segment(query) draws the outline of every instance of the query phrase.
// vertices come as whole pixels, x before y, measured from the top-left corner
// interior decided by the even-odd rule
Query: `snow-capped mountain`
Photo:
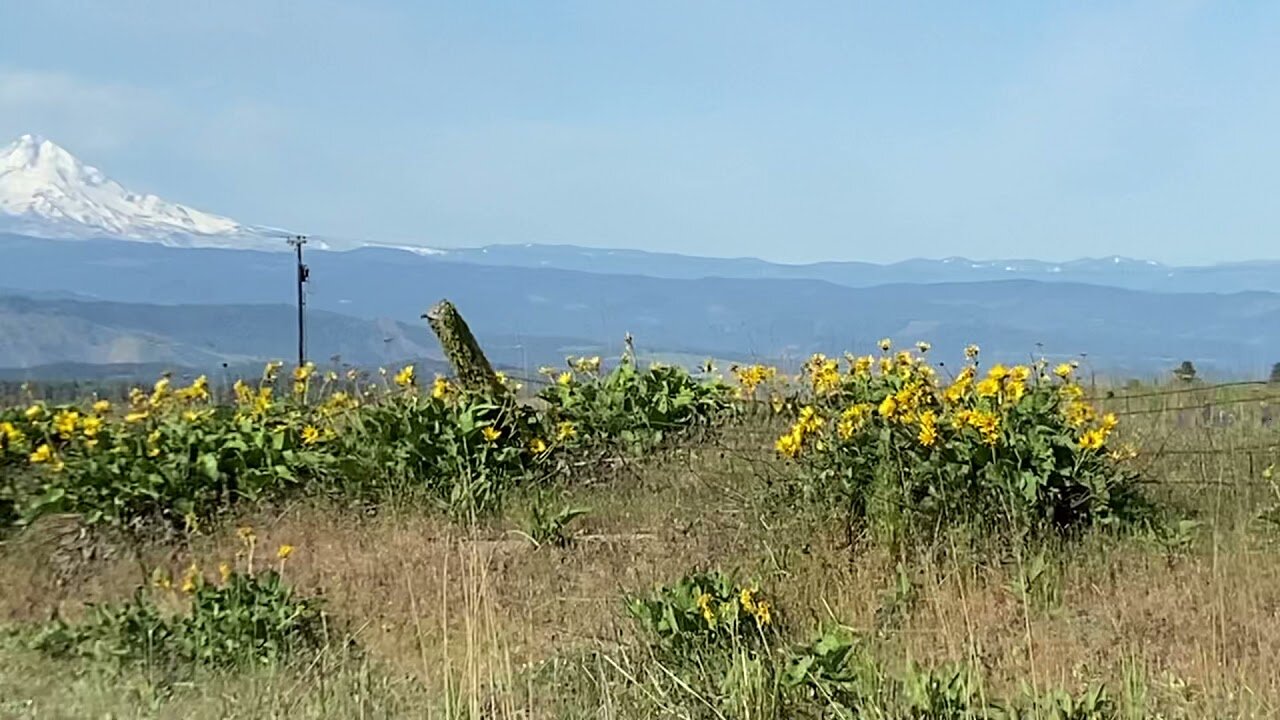
[[[51,141],[29,133],[0,149],[0,231],[47,238],[85,239],[98,237],[157,242],[168,245],[283,250],[287,248],[278,233],[167,201],[155,195],[131,192]]]

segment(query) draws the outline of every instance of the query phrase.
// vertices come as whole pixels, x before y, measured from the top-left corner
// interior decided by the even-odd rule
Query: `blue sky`
[[[424,244],[566,243],[798,261],[952,256],[1066,258],[1121,254],[1188,264],[1274,256],[1280,210],[1280,3],[1240,2],[757,3],[753,2],[375,2],[235,0],[44,0],[5,4],[0,62],[0,136],[42,133],[131,187],[239,219],[338,237]]]

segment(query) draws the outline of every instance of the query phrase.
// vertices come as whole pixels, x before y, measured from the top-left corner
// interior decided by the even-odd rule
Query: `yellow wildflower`
[[[920,426],[918,437],[920,444],[926,447],[931,447],[937,443],[937,437],[936,418],[935,413],[931,410],[926,410],[920,414],[919,420]]]
[[[321,440],[321,433],[319,429],[313,425],[308,424],[301,430],[301,438],[304,445],[313,445],[319,443]]]
[[[757,622],[761,627],[766,627],[772,623],[770,603],[766,600],[758,603],[756,607],[755,615]]]
[[[543,454],[547,449],[547,445],[545,441],[539,438],[534,438],[530,443],[530,450],[535,454]]]
[[[806,368],[809,374],[815,393],[822,395],[831,393],[839,389],[841,380],[838,361],[829,359],[820,354],[814,354],[806,364]]]
[[[999,394],[1001,387],[1000,382],[997,378],[988,377],[979,382],[975,388],[979,397],[988,398],[994,397]]]
[[[559,374],[556,381],[560,386],[568,386],[573,381],[573,377],[572,373],[568,371],[564,371]]]
[[[447,379],[441,376],[437,375],[434,380],[432,387],[432,397],[435,399],[444,399],[450,394],[451,387]]]
[[[35,464],[40,464],[52,461],[55,457],[53,449],[51,445],[47,443],[43,443],[36,448],[29,458],[30,463]]]
[[[406,388],[413,386],[415,383],[415,370],[414,365],[409,364],[396,373],[393,380],[396,385]]]
[[[294,551],[294,547],[290,544],[282,544],[278,549],[276,555],[279,560],[283,561],[288,559]]]
[[[270,409],[272,405],[273,388],[269,386],[264,386],[259,388],[258,392],[254,400],[253,413],[260,415],[266,414]]]
[[[712,598],[710,594],[706,593],[701,593],[696,601],[697,606],[700,611],[702,616],[709,626],[714,626],[716,616],[711,606]]]
[[[489,443],[495,443],[501,436],[501,432],[493,427],[491,426],[485,426],[481,431],[485,441]]]
[[[1095,409],[1088,403],[1076,400],[1067,405],[1065,416],[1069,424],[1074,427],[1079,427],[1091,421],[1095,416]]]
[[[315,370],[315,366],[313,362],[308,362],[303,365],[296,367],[293,373],[293,378],[295,382],[305,382],[311,377]]]
[[[898,411],[898,401],[894,395],[887,395],[880,404],[878,410],[879,415],[887,419],[892,419]]]
[[[6,445],[11,447],[25,441],[25,433],[11,422],[0,422],[0,439],[4,440]]]
[[[186,571],[183,576],[182,583],[180,588],[182,592],[188,594],[192,593],[197,589],[200,578],[200,571],[198,565],[193,562]]]
[[[577,429],[574,423],[570,421],[565,421],[558,424],[557,429],[556,438],[557,442],[563,442],[569,439],[576,437],[577,433]]]
[[[970,387],[974,376],[974,372],[972,367],[967,367],[960,373],[944,392],[944,401],[950,404],[958,404],[962,402]]]
[[[909,422],[914,416],[914,412],[920,403],[924,388],[917,380],[901,388],[894,395],[897,405],[897,411],[904,421]]]
[[[837,432],[841,439],[849,440],[871,414],[871,405],[863,403],[850,406],[842,412],[836,427]]]
[[[1006,394],[1008,400],[1013,403],[1019,402],[1025,395],[1027,388],[1025,382],[1015,381],[1009,381],[1006,386]]]
[[[868,355],[858,357],[853,364],[853,374],[857,377],[864,377],[870,374],[870,371],[874,361],[872,356]]]
[[[110,411],[111,407],[111,403],[107,400],[99,400],[92,404],[92,411],[98,415],[104,415]]]
[[[178,390],[176,394],[180,399],[187,401],[201,401],[208,400],[210,396],[207,377],[205,375],[201,375],[194,380],[190,386]]]
[[[735,365],[730,370],[739,383],[739,396],[745,399],[753,396],[756,389],[762,384],[776,375],[776,369],[758,364],[743,368]]]
[[[1056,366],[1053,373],[1060,378],[1065,379],[1069,378],[1075,370],[1072,364],[1064,362]]]
[[[1011,382],[1019,382],[1024,383],[1030,379],[1032,369],[1024,365],[1019,365],[1014,367],[1009,371],[1008,380]]]
[[[86,438],[93,438],[97,435],[101,428],[103,421],[101,417],[93,416],[84,418],[82,425],[82,432]]]
[[[131,412],[125,415],[124,421],[127,423],[136,423],[141,422],[147,419],[149,415],[149,412],[145,410]]]
[[[42,417],[45,412],[44,406],[39,404],[33,404],[25,410],[24,415],[28,420],[36,420]]]
[[[749,613],[753,613],[757,607],[753,597],[754,593],[753,589],[743,588],[740,593],[739,600],[740,604],[745,611]]]
[[[1106,437],[1101,429],[1093,429],[1082,434],[1079,440],[1080,447],[1085,450],[1096,450],[1102,447],[1105,443]]]
[[[63,410],[56,415],[53,421],[53,427],[57,434],[64,438],[69,438],[73,436],[79,423],[80,416],[78,412],[71,410]]]
[[[801,409],[795,428],[799,433],[803,434],[816,432],[821,429],[824,421],[818,414],[816,409],[811,406],[806,406]]]
[[[152,394],[149,401],[153,404],[161,402],[168,394],[170,385],[170,378],[166,376],[161,378],[154,384]]]
[[[219,575],[221,582],[225,584],[230,578],[232,574],[232,568],[230,564],[225,562],[221,562],[218,567]]]
[[[802,447],[802,436],[794,430],[778,438],[775,444],[775,448],[778,453],[788,458],[794,458],[798,456]]]
[[[248,405],[253,401],[254,393],[248,384],[242,379],[237,379],[233,385],[233,393],[236,399],[237,404],[244,405]]]
[[[354,407],[355,403],[349,395],[343,391],[338,391],[329,396],[322,407],[322,411],[326,414],[330,414],[344,410],[350,407]]]
[[[968,413],[966,420],[970,426],[977,430],[984,444],[995,446],[998,442],[1000,435],[1000,417],[992,413],[979,411]]]

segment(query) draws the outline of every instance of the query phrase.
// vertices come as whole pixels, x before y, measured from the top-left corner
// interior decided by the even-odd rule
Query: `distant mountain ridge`
[[[783,264],[749,257],[719,258],[623,249],[592,248],[570,245],[507,244],[470,248],[434,248],[427,257],[442,262],[573,270],[613,274],[629,274],[678,279],[714,277],[744,279],[814,279],[852,287],[905,283],[983,282],[1016,279],[1028,279],[1049,282],[1070,282],[1169,292],[1234,292],[1246,290],[1280,290],[1280,261],[1259,260],[1204,266],[1172,266],[1153,261],[1116,256],[1057,262],[1023,259],[977,261],[961,257],[938,259],[913,259],[884,264],[853,261],[834,261],[804,264]]]
[[[315,252],[307,256],[315,283],[308,302],[313,316],[325,311],[368,320],[387,318],[421,329],[419,315],[441,296],[455,301],[491,353],[518,367],[561,361],[564,355],[615,351],[624,333],[631,331],[644,351],[745,359],[793,360],[812,352],[871,351],[879,337],[933,342],[938,359],[952,363],[965,343],[981,343],[989,359],[1018,362],[1041,353],[1058,359],[1084,355],[1099,370],[1149,375],[1189,358],[1205,368],[1256,375],[1280,358],[1280,294],[1264,292],[1218,293],[1158,293],[1075,283],[1016,280],[930,284],[905,283],[856,288],[814,279],[677,279],[445,261],[389,249],[365,248],[349,252]],[[190,304],[192,314],[203,306],[272,305],[281,308],[272,321],[277,349],[293,338],[293,258],[283,254],[208,248],[173,248],[143,243],[102,241],[83,243],[0,237],[0,285],[23,293],[70,287],[78,296],[139,304]],[[191,316],[195,328],[233,332],[237,321],[233,312],[219,317]],[[289,357],[289,350],[268,353]]]

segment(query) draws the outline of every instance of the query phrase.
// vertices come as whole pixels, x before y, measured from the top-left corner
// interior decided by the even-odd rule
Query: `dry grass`
[[[1132,416],[1127,433],[1146,448],[1163,451],[1140,457],[1155,494],[1204,522],[1185,547],[1099,534],[1069,546],[1029,550],[1021,557],[979,558],[956,546],[894,558],[876,548],[845,548],[843,534],[778,499],[769,482],[787,471],[742,441],[687,450],[605,483],[562,491],[563,500],[593,510],[574,527],[591,538],[566,549],[534,548],[512,533],[528,500],[514,499],[509,514],[465,529],[423,510],[401,509],[374,517],[310,503],[242,520],[258,530],[260,564],[283,542],[299,548],[284,569],[289,581],[326,597],[329,610],[367,652],[358,662],[323,653],[303,668],[207,678],[160,692],[143,671],[127,675],[41,658],[11,640],[0,649],[0,715],[20,717],[416,717],[467,718],[697,716],[699,698],[646,681],[643,652],[623,614],[620,596],[704,567],[737,570],[760,578],[776,597],[790,636],[799,641],[824,622],[838,622],[859,630],[889,663],[965,661],[980,669],[991,692],[1008,692],[1021,686],[1077,688],[1092,680],[1105,681],[1131,717],[1271,717],[1280,714],[1280,678],[1273,665],[1280,652],[1280,545],[1256,516],[1277,497],[1262,475],[1276,453],[1258,448],[1276,440],[1261,400],[1234,405],[1231,423],[1175,409],[1205,402],[1190,392],[1183,396],[1110,401],[1120,408],[1162,410]],[[180,544],[153,544],[83,558],[69,571],[53,560],[56,534],[49,526],[15,538],[0,550],[0,622],[13,625],[79,612],[85,603],[123,598],[159,564],[178,572],[194,559],[210,569],[242,549],[230,523]],[[1024,579],[1038,555],[1046,568],[1034,583]],[[910,592],[900,593],[899,562]]]

